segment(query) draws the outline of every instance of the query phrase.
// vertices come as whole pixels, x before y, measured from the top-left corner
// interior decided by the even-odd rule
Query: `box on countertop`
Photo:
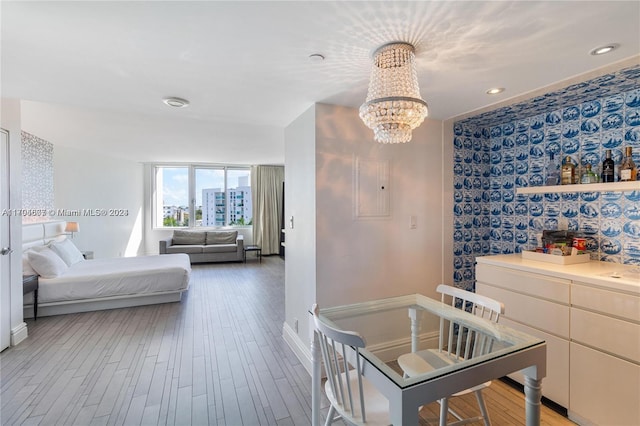
[[[580,254],[569,256],[562,256],[537,252],[533,251],[522,251],[521,254],[523,259],[545,262],[563,265],[566,265],[589,262],[591,258],[589,253],[584,254]]]

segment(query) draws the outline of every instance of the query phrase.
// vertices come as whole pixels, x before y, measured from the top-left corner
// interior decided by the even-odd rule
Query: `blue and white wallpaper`
[[[516,253],[537,247],[536,235],[547,229],[551,230],[568,228],[585,234],[593,258],[613,262],[640,265],[640,191],[516,195],[516,188],[544,185],[545,166],[552,151],[558,160],[570,156],[575,164],[590,164],[598,174],[607,149],[611,149],[616,166],[621,162],[625,146],[632,146],[635,165],[640,165],[640,66],[634,66],[513,105],[456,122],[454,128],[454,279],[456,286],[471,290],[475,286],[475,256]]]

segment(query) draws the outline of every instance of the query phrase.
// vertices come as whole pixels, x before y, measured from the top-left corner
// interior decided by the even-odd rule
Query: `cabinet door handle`
[[[14,250],[9,247],[5,247],[0,250],[0,255],[8,255],[12,253],[13,251]]]

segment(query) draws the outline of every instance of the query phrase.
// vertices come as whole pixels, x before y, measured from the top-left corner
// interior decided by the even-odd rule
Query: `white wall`
[[[294,215],[294,230],[286,229],[286,322],[283,327],[285,338],[307,367],[310,328],[308,310],[313,302],[325,307],[413,293],[436,296],[435,287],[442,282],[444,257],[452,258],[443,254],[443,214],[443,126],[440,121],[428,120],[413,133],[413,140],[407,144],[385,145],[374,142],[372,132],[361,122],[356,109],[323,104],[317,104],[290,125],[285,131],[285,220]],[[354,164],[355,158],[374,161],[386,161],[390,166],[390,214],[386,217],[371,219],[356,219],[353,212]],[[410,229],[410,216],[417,217],[417,229]]]
[[[285,129],[285,257],[285,320],[289,330],[296,334],[302,346],[309,346],[308,310],[316,299],[316,185],[315,167],[316,159],[315,151],[316,147],[315,136],[316,106],[312,106]],[[298,332],[295,331],[295,320],[298,320]],[[293,228],[291,228],[289,220],[293,216]]]
[[[53,219],[76,221],[80,224],[80,232],[74,235],[74,242],[80,250],[92,250],[96,258],[135,256],[144,253],[143,240],[143,164],[54,144],[54,166],[55,208],[67,210],[90,210],[123,211],[126,215],[89,216],[83,215],[77,217],[60,215]]]
[[[442,126],[440,121],[427,120],[415,131],[411,142],[404,144],[379,144],[373,140],[372,132],[362,124],[356,109],[320,104],[317,108],[316,136],[317,290],[317,301],[322,306],[332,306],[412,293],[430,294],[442,280]],[[389,216],[375,219],[356,219],[353,212],[354,158],[363,160],[388,161],[390,172],[388,188],[391,198]],[[416,216],[417,229],[410,229],[410,216]]]
[[[2,298],[8,296],[10,300],[10,312],[11,344],[15,345],[27,337],[27,329],[23,319],[23,311],[21,245],[22,237],[22,219],[18,216],[10,216],[10,240],[11,246],[14,250],[10,260],[11,268],[11,274],[10,283],[2,283]],[[10,143],[10,201],[10,209],[21,209],[21,173],[22,169],[21,152],[21,117],[19,100],[2,98],[0,109],[0,126],[9,131]]]

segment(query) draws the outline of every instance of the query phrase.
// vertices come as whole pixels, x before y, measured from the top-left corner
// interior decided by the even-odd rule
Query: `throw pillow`
[[[205,233],[201,231],[193,231],[179,230],[175,230],[173,234],[173,240],[172,244],[177,245],[205,245]]]
[[[66,264],[54,251],[49,248],[46,248],[38,252],[32,251],[28,251],[28,260],[33,269],[43,278],[54,278],[63,274],[68,268]]]
[[[22,273],[24,276],[29,275],[37,275],[37,274],[29,262],[28,255],[29,251],[25,251],[22,256]]]
[[[84,260],[84,256],[82,254],[73,243],[73,242],[66,238],[61,241],[57,241],[50,244],[51,249],[69,266]]]
[[[237,239],[237,231],[207,231],[206,234],[206,245],[223,244],[235,244]]]

